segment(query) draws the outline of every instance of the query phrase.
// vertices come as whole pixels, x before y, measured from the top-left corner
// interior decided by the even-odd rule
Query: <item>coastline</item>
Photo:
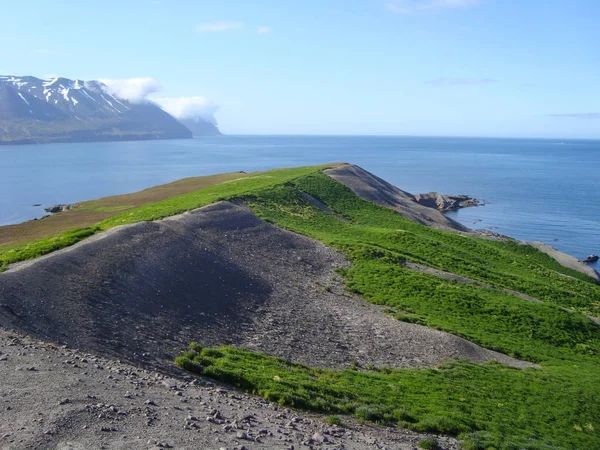
[[[525,245],[529,245],[546,254],[563,266],[585,274],[600,282],[600,273],[595,269],[596,263],[587,263],[578,259],[574,256],[559,250],[544,242],[538,241],[527,241],[521,240],[489,230],[481,229],[477,230],[471,230],[473,235],[486,238],[509,239],[521,243]],[[418,194],[414,195],[414,200],[419,204],[439,211],[445,215],[449,212],[454,212],[461,209],[485,206],[485,203],[480,199],[463,194],[459,195],[453,195],[441,194],[437,192],[431,192],[424,194]],[[463,225],[467,228],[467,225],[459,220],[452,219]]]

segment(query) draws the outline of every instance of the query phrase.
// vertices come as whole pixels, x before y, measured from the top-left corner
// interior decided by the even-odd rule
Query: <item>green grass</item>
[[[421,449],[428,450],[441,450],[442,448],[439,444],[436,438],[428,438],[420,441],[418,443],[417,447]]]
[[[309,367],[270,356],[230,347],[203,349],[198,353],[190,350],[176,360],[178,364],[188,370],[223,381],[282,405],[319,411],[328,414],[351,414],[360,419],[387,425],[396,425],[417,431],[458,436],[472,444],[478,442],[482,448],[532,448],[597,449],[599,441],[600,411],[597,404],[600,393],[595,360],[581,360],[575,377],[564,369],[514,369],[494,363],[479,365],[462,362],[450,362],[434,369],[391,369],[381,368],[369,371],[352,369],[335,371]]]
[[[340,426],[342,426],[342,422],[339,416],[335,415],[331,415],[329,416],[328,416],[325,422],[329,425]]]

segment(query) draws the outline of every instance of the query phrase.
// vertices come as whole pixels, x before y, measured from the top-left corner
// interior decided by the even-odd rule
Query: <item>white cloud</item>
[[[271,28],[268,26],[259,26],[258,28],[257,26],[256,32],[260,34],[264,34],[269,33],[271,32]]]
[[[208,23],[197,25],[195,29],[198,32],[223,32],[230,31],[242,28],[243,24],[240,22],[216,22],[212,23]]]
[[[116,79],[100,79],[99,81],[105,84],[107,92],[116,97],[135,103],[140,103],[148,101],[148,96],[153,93],[157,92],[161,89],[158,84],[153,78],[144,78]]]
[[[208,99],[200,96],[195,96],[191,97],[182,97],[160,98],[154,99],[165,111],[177,118],[182,120],[197,119],[199,118],[210,122],[216,124],[214,114],[219,110],[219,106]]]
[[[176,118],[183,120],[190,120],[199,119],[207,121],[216,125],[214,114],[219,110],[219,106],[207,98],[201,96],[179,97],[157,97],[153,95],[160,91],[160,86],[153,78],[145,77],[146,78],[114,79],[99,79],[100,82],[106,85],[106,91],[115,97],[135,103],[152,102],[158,105],[164,110]]]
[[[446,77],[443,77],[428,81],[425,83],[438,87],[458,86],[465,85],[484,85],[497,83],[497,80],[488,78],[464,78]]]
[[[37,49],[37,53],[49,56],[58,54],[57,53],[57,51],[51,49],[47,49],[41,48],[43,49]]]
[[[392,12],[400,14],[434,13],[449,9],[466,8],[472,7],[480,4],[482,0],[390,0],[385,4],[386,9]]]

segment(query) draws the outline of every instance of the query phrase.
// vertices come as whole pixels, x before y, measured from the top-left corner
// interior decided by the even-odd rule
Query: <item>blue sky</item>
[[[214,112],[222,132],[234,134],[364,134],[600,138],[600,2],[596,0],[272,0],[168,0],[40,1],[17,2],[0,0],[4,18],[0,30],[0,74],[47,76],[55,74],[71,78],[92,79],[152,78],[151,96],[182,100],[200,96],[198,108]]]

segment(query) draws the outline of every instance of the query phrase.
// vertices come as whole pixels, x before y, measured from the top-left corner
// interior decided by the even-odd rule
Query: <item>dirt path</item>
[[[408,269],[417,271],[428,274],[433,275],[446,280],[451,280],[467,284],[475,284],[479,286],[491,289],[496,289],[506,293],[520,298],[524,300],[537,303],[541,303],[541,300],[535,298],[514,290],[502,288],[497,288],[483,282],[444,271],[420,264],[410,262],[406,262],[404,266]]]

